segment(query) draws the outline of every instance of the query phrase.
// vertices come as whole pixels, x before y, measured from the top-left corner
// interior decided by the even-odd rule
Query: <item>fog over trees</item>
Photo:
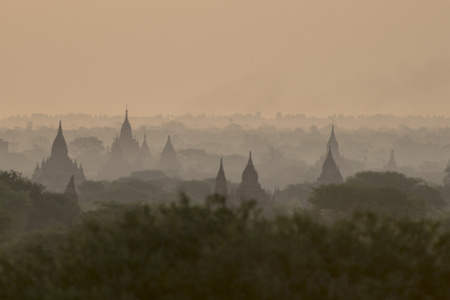
[[[340,164],[344,178],[362,170],[384,170],[393,149],[399,170],[410,176],[421,177],[433,184],[441,184],[449,157],[448,152],[450,136],[450,119],[441,117],[397,117],[385,115],[352,117],[334,116],[327,118],[309,118],[303,115],[278,115],[274,118],[264,118],[257,114],[253,115],[210,116],[202,115],[135,117],[130,112],[130,121],[134,136],[141,145],[145,134],[151,156],[156,165],[169,134],[185,173],[183,178],[190,179],[214,178],[219,158],[223,157],[228,177],[238,183],[247,154],[251,150],[263,185],[267,190],[292,184],[316,181],[319,174],[321,157],[326,154],[326,143],[330,135],[331,125],[335,125],[341,156],[348,161],[348,170]],[[70,156],[82,164],[87,178],[93,180],[103,179],[100,173],[115,138],[119,134],[125,115],[115,117],[80,115],[63,115],[57,116],[34,115],[11,117],[0,121],[0,137],[9,143],[8,154],[1,155],[1,168],[6,169],[15,169],[30,177],[37,163],[48,157],[58,124],[61,119]]]
[[[324,119],[277,115],[273,120],[258,115],[154,117],[135,118],[127,112],[120,117],[77,115],[16,117],[9,120],[23,125],[0,128],[0,264],[0,299],[62,299],[101,298],[146,299],[150,298],[217,299],[269,299],[292,298],[327,299],[446,298],[448,291],[450,216],[449,212],[450,190],[449,152],[450,130],[446,118],[398,118],[393,116],[351,117],[336,116]],[[375,127],[374,119],[385,122]],[[421,120],[429,126],[416,126]]]

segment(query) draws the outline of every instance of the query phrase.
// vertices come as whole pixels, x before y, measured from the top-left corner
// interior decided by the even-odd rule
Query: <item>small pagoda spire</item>
[[[158,164],[158,168],[162,170],[175,170],[180,168],[180,165],[177,158],[177,154],[172,144],[170,135],[168,135],[167,141],[161,153],[160,159]]]
[[[387,171],[391,171],[394,172],[398,171],[398,169],[394,155],[394,151],[395,150],[391,149],[391,152],[389,161],[386,167]]]
[[[63,137],[62,124],[60,120],[58,131],[51,148],[51,156],[56,157],[68,157],[68,149],[64,136]]]
[[[62,129],[62,124],[61,119],[59,122],[59,126],[58,130],[57,135],[62,135],[63,134]]]
[[[333,157],[331,146],[329,146],[327,156],[322,166],[322,171],[320,175],[317,180],[318,185],[335,183],[341,183],[343,182],[343,178],[340,172],[339,166],[336,163]]]
[[[332,124],[332,128],[331,133],[329,139],[327,143],[327,152],[330,147],[332,148],[334,158],[339,159],[340,156],[339,151],[339,147],[335,134],[334,128],[334,124]]]
[[[224,170],[223,167],[223,161],[221,157],[220,164],[220,165],[218,173],[216,177],[215,188],[215,193],[222,194],[220,195],[226,196],[228,191],[227,190],[227,183]]]
[[[63,194],[64,195],[70,199],[71,199],[74,201],[78,201],[78,195],[75,188],[74,177],[73,173],[68,184]]]

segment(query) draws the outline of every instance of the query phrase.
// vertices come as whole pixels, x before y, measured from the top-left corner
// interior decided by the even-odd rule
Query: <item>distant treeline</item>
[[[274,112],[274,116],[263,116],[258,112],[251,114],[213,115],[201,114],[199,115],[187,114],[175,116],[171,115],[137,116],[131,108],[130,113],[133,122],[135,126],[157,126],[170,121],[180,122],[189,128],[202,128],[213,127],[222,128],[230,124],[237,124],[249,128],[257,128],[261,126],[270,126],[294,128],[299,127],[308,127],[314,125],[320,127],[326,126],[332,123],[346,128],[353,129],[361,127],[372,128],[378,128],[382,127],[391,128],[396,128],[400,126],[405,126],[413,128],[427,127],[429,128],[450,127],[450,117],[438,116],[422,116],[412,115],[406,116],[384,115],[360,115],[356,116],[346,115],[331,115],[327,117],[321,117],[309,116],[302,114],[284,114]],[[55,126],[59,120],[65,120],[65,129],[75,129],[81,127],[89,128],[94,127],[114,126],[118,123],[123,121],[123,114],[119,111],[118,114],[113,116],[105,115],[92,115],[83,113],[73,114],[50,115],[37,113],[30,115],[18,115],[0,119],[0,128],[29,127],[38,127]]]

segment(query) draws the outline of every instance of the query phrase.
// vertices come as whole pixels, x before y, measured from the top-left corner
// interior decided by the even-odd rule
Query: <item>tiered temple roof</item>
[[[32,181],[43,184],[49,191],[61,193],[65,190],[67,183],[73,174],[74,178],[74,181],[77,185],[85,180],[84,172],[81,166],[79,168],[76,161],[70,159],[68,155],[68,148],[63,133],[61,121],[60,123],[57,134],[51,148],[51,156],[47,159],[42,161],[41,166],[37,163],[34,173],[32,177]]]

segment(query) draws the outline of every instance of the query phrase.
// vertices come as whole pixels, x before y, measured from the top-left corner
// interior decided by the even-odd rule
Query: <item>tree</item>
[[[7,299],[405,299],[446,299],[450,293],[448,282],[450,237],[435,221],[381,218],[372,213],[357,214],[347,219],[328,224],[322,223],[309,214],[299,213],[268,220],[261,217],[254,203],[245,203],[236,209],[227,207],[224,199],[217,195],[209,197],[206,205],[191,205],[189,198],[182,194],[179,202],[163,205],[146,205],[109,203],[84,215],[81,222],[64,232],[52,231],[31,236],[10,246],[0,253],[0,299]]]
[[[407,177],[407,176],[401,173],[393,172],[379,172],[367,171],[357,173],[353,176],[347,178],[346,183],[358,185],[377,187],[390,187],[399,189],[401,191],[405,192],[411,197],[415,197],[421,200],[429,211],[434,211],[443,209],[447,205],[446,202],[438,190],[428,185],[424,179],[420,178]]]
[[[90,137],[82,137],[76,138],[69,143],[69,147],[70,149],[77,157],[82,156],[98,156],[105,148],[102,141],[97,138],[93,136],[88,136]]]
[[[423,202],[418,198],[409,196],[407,193],[392,187],[377,187],[353,184],[349,183],[324,185],[314,189],[309,199],[314,208],[324,211],[325,215],[334,218],[339,218],[351,216],[356,211],[373,211],[379,214],[402,217],[403,216],[421,217],[425,215],[425,208]]]

